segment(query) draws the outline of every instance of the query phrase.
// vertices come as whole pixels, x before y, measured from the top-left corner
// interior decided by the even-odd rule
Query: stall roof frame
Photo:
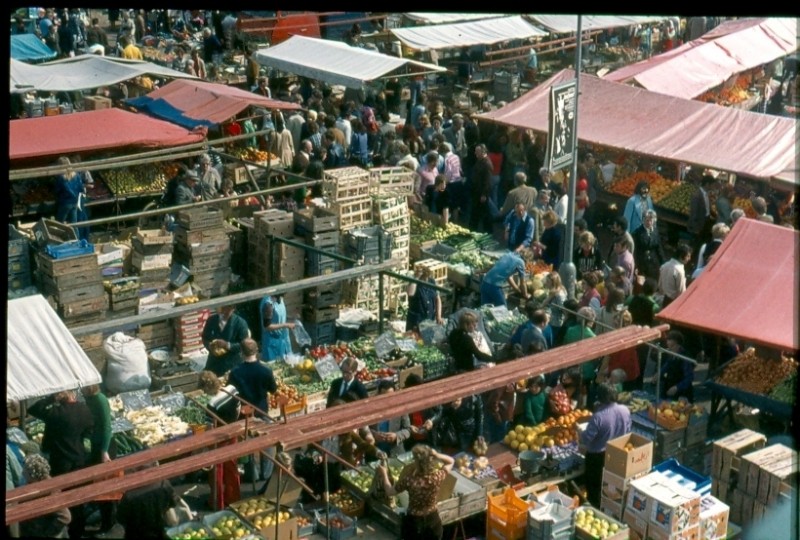
[[[492,45],[514,40],[523,40],[547,36],[547,32],[527,22],[521,14],[513,16],[461,23],[390,29],[391,33],[406,47],[415,51],[424,51],[468,47],[480,45]]]

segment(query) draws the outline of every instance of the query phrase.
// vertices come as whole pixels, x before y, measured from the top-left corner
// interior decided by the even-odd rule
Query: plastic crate
[[[36,244],[41,248],[50,245],[77,240],[76,232],[72,227],[53,220],[43,218],[33,226],[33,232]]]
[[[201,536],[203,538],[210,537],[211,533],[210,529],[207,528],[203,522],[197,521],[190,521],[174,527],[169,528],[166,530],[166,534],[169,538],[174,539],[184,538],[182,537],[189,530],[197,531],[202,528],[206,531],[207,535]]]
[[[234,519],[241,523],[240,528],[244,529],[248,533],[252,533],[256,532],[254,528],[239,516],[233,512],[228,510],[223,510],[209,514],[203,517],[203,525],[207,528],[208,532],[213,534],[212,530],[219,519],[224,517]],[[227,539],[236,538],[236,535],[214,535],[211,537],[222,539]]]
[[[331,274],[339,269],[339,261],[335,259],[316,252],[309,252],[307,258],[306,271],[309,276],[315,276]]]
[[[658,471],[685,488],[695,491],[701,495],[711,495],[711,477],[702,475],[682,465],[675,458],[670,458],[653,467],[653,471]]]
[[[500,495],[488,497],[487,516],[487,538],[503,538],[507,540],[516,540],[524,538],[528,520],[528,513],[535,503],[527,502],[521,499],[512,488],[506,488],[504,492]]]
[[[336,333],[336,328],[335,321],[327,321],[329,322],[317,323],[313,323],[303,324],[306,330],[311,338],[314,345],[327,344],[333,343],[335,341]]]
[[[317,531],[324,536],[328,537],[328,532],[330,532],[330,540],[343,540],[355,536],[357,531],[357,518],[351,518],[338,511],[333,511],[329,513],[329,518],[341,520],[345,525],[343,528],[335,527],[328,528],[326,520],[325,514],[315,510],[315,521]]]
[[[383,254],[388,257],[392,248],[392,237],[380,226],[365,227],[353,229],[347,232],[344,237],[344,243],[346,250],[357,255],[357,259],[363,257],[366,252],[373,252],[378,253],[383,243]]]
[[[575,528],[574,511],[557,502],[544,505],[532,510],[528,514],[528,519],[527,523],[528,527],[527,539],[549,539],[566,535],[571,538]]]
[[[24,238],[16,238],[8,240],[8,257],[14,257],[29,256],[29,248],[30,244],[28,239],[23,237]],[[16,234],[19,235],[18,231]]]
[[[94,253],[94,245],[84,239],[61,243],[57,245],[47,245],[45,248],[45,253],[52,258],[58,260],[90,254]]]

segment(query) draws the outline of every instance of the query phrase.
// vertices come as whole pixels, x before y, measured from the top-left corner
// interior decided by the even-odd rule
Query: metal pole
[[[331,536],[330,511],[329,488],[328,461],[328,453],[324,451],[323,456],[324,479],[325,493],[325,502],[326,524],[326,532],[327,540],[330,540]]]
[[[567,219],[565,234],[565,248],[564,259],[558,271],[570,296],[574,296],[576,276],[576,271],[573,261],[575,195],[577,167],[578,119],[578,108],[580,92],[580,76],[582,44],[580,43],[582,35],[582,16],[578,14],[576,39],[577,43],[575,58],[575,92],[574,115],[572,125],[573,132],[572,143],[572,165],[569,179]]]
[[[383,333],[384,329],[384,274],[379,272],[379,287],[378,291],[379,295],[379,311],[378,315],[379,319],[379,333]],[[384,260],[384,245],[382,235],[383,229],[380,229],[378,236],[379,258],[380,262]]]

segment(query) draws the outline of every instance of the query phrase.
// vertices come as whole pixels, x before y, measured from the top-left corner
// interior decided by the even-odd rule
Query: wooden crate
[[[327,171],[325,172],[322,185],[322,192],[325,197],[334,202],[348,202],[370,196],[370,174],[367,170],[357,167],[346,167]]]
[[[295,225],[301,227],[307,232],[316,233],[328,231],[337,231],[339,227],[339,218],[337,213],[328,209],[316,207],[306,209],[296,210],[293,213]]]
[[[50,294],[56,294],[58,291],[77,287],[81,287],[97,283],[102,283],[102,277],[100,269],[98,268],[94,271],[83,271],[55,276],[51,276],[42,272],[37,273],[40,285],[44,292]]]
[[[103,343],[103,333],[94,333],[92,334],[86,334],[79,336],[75,336],[76,340],[83,350],[92,349],[102,347]]]
[[[414,268],[415,272],[422,267],[427,267],[431,272],[431,274],[437,285],[443,286],[447,282],[448,274],[448,267],[446,263],[433,259],[424,259],[414,263]]]
[[[193,230],[209,229],[222,227],[224,220],[224,216],[222,210],[214,207],[207,206],[189,210],[179,211],[176,220],[177,224],[186,229]]]
[[[99,272],[99,268],[97,260],[97,254],[95,253],[62,259],[53,259],[41,253],[37,255],[37,261],[39,270],[50,277],[57,277],[66,274],[78,273],[79,272],[92,273],[93,270]]]
[[[339,310],[337,306],[315,308],[308,306],[304,306],[302,311],[303,321],[315,323],[319,323],[331,321],[335,321],[339,315]]]
[[[175,244],[189,245],[208,242],[214,242],[228,238],[228,232],[224,229],[214,229],[188,230],[181,227],[176,227],[174,233]]]
[[[88,111],[93,110],[110,109],[113,105],[112,100],[106,97],[102,96],[84,96],[84,110]]]
[[[337,212],[340,222],[340,230],[344,231],[349,230],[354,228],[370,226],[372,223],[372,217],[371,200],[367,197],[361,197],[345,202],[338,202],[333,204],[333,208]]]
[[[369,170],[370,180],[370,193],[376,195],[392,194],[399,195],[408,195],[413,194],[414,182],[414,172],[402,167],[380,167]]]
[[[86,299],[93,299],[106,294],[102,282],[98,282],[86,284],[79,287],[68,288],[55,291],[46,288],[46,292],[57,298],[58,303],[65,304],[73,303],[82,301]]]
[[[108,310],[108,298],[104,291],[101,296],[90,298],[86,298],[71,302],[61,303],[58,304],[58,311],[61,316],[65,318],[73,318],[80,315],[95,314],[99,312],[104,312]]]
[[[169,385],[174,391],[177,386],[185,385],[198,384],[200,373],[189,370],[186,371],[163,376],[154,374],[152,378],[152,382],[151,389],[158,390]]]
[[[154,255],[145,255],[135,250],[132,255],[131,264],[134,269],[138,271],[143,271],[161,269],[165,268],[169,269],[172,265],[173,254],[169,253]]]
[[[144,254],[155,254],[164,252],[152,251],[149,250],[155,250],[172,245],[174,240],[173,234],[159,229],[137,229],[137,232],[131,238],[132,247]]]

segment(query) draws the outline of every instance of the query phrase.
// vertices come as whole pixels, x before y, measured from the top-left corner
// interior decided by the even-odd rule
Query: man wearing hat
[[[188,169],[185,173],[181,182],[178,186],[175,193],[175,205],[181,205],[190,204],[201,200],[201,196],[196,194],[196,188],[199,178],[199,177],[196,171],[192,169]]]
[[[202,154],[199,159],[200,175],[200,184],[199,182],[200,193],[203,200],[210,200],[218,198],[222,182],[219,172],[213,167],[211,157],[207,154]]]

